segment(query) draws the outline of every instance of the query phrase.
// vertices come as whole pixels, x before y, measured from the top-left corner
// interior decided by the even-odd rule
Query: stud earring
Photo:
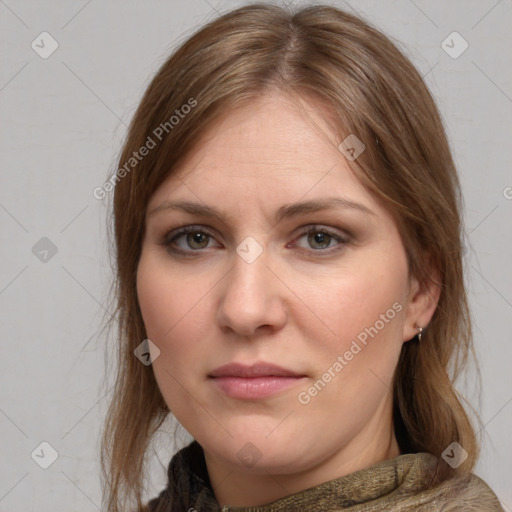
[[[420,343],[422,339],[422,336],[424,328],[419,326],[416,326],[416,327],[418,331],[417,338]]]

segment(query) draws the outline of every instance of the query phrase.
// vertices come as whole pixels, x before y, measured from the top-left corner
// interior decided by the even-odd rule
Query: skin
[[[434,313],[439,289],[423,288],[409,275],[405,249],[391,214],[359,183],[337,146],[339,142],[327,125],[328,113],[319,105],[275,92],[228,114],[213,126],[178,170],[165,181],[148,202],[146,228],[137,276],[137,292],[148,337],[161,349],[152,367],[164,399],[179,421],[202,446],[214,494],[221,505],[254,507],[400,455],[392,424],[392,379],[402,344],[417,335],[417,325],[426,326]],[[245,400],[228,397],[207,377],[213,369],[233,361],[249,364],[266,360],[306,376],[292,387],[265,399]],[[306,405],[298,400],[350,347],[364,329],[372,326],[397,302],[402,309],[349,361]],[[286,204],[340,197],[363,206],[372,213],[349,207],[304,212],[276,221],[276,212]],[[169,202],[186,201],[215,209],[220,218],[163,207]],[[235,250],[250,235],[264,250],[256,260],[248,264]],[[174,229],[184,226],[196,226],[196,235],[176,235]],[[310,225],[317,236],[303,233]],[[172,248],[181,248],[186,254],[175,253]],[[174,238],[169,247],[161,244]]]

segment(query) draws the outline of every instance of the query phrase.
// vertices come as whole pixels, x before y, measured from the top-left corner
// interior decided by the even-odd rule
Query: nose
[[[284,298],[284,286],[268,266],[269,262],[265,252],[254,262],[248,263],[236,253],[234,257],[234,262],[231,270],[223,281],[224,285],[221,291],[221,297],[218,309],[218,323],[221,328],[233,331],[242,336],[250,336],[264,332],[273,332],[279,330],[285,325],[287,316]]]

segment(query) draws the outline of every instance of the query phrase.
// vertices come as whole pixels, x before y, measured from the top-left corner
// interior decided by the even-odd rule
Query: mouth
[[[208,374],[209,380],[222,392],[231,398],[246,399],[251,400],[260,399],[272,396],[297,384],[305,379],[306,375],[286,369],[270,363],[257,363],[250,365],[245,365],[238,363],[230,363],[214,370]]]

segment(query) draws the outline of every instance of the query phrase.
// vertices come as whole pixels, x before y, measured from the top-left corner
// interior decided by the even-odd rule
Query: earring
[[[422,335],[424,328],[419,326],[416,326],[416,327],[418,331],[417,338],[420,343],[422,339]]]

